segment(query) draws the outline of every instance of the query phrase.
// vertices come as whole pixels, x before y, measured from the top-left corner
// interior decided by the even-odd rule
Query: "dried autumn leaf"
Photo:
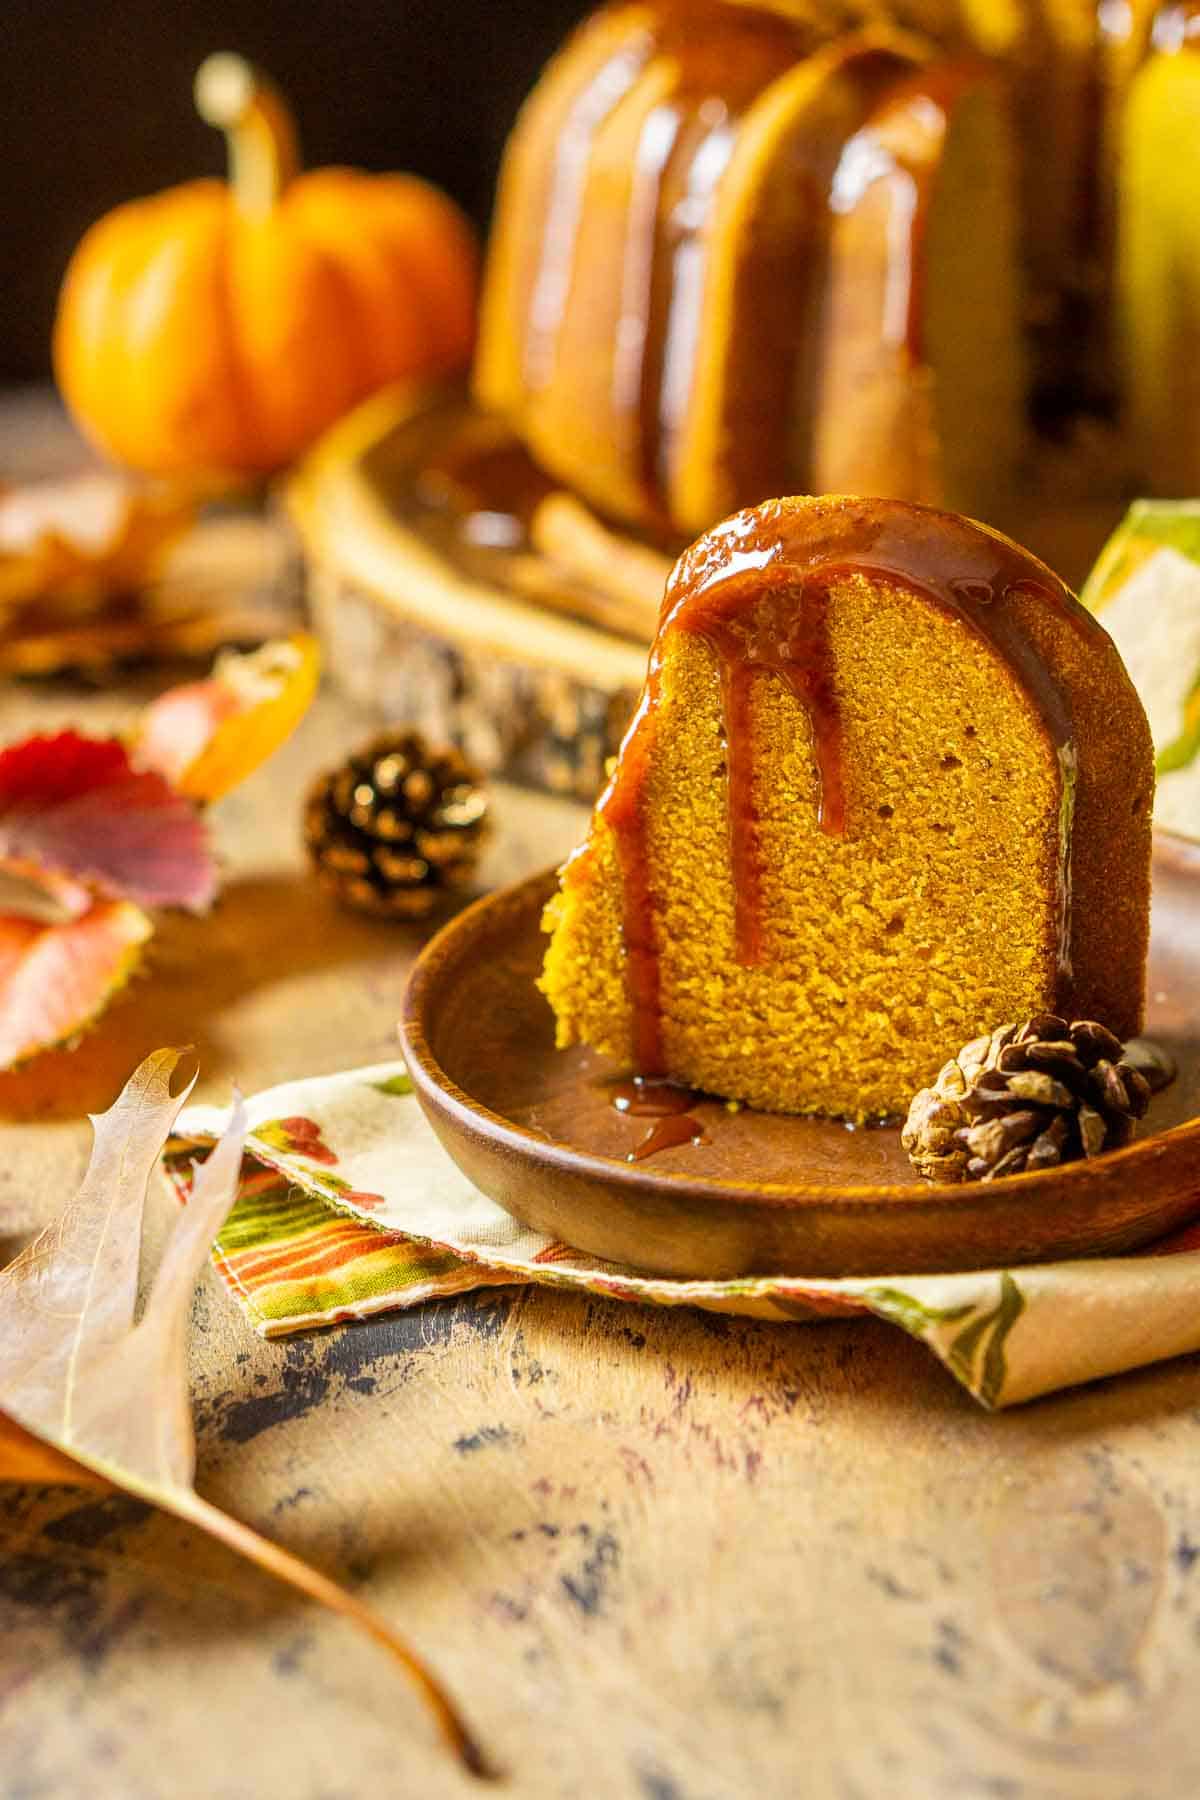
[[[210,679],[171,689],[144,712],[134,743],[134,754],[139,766],[161,772],[179,792],[198,802],[214,802],[243,780],[292,734],[313,700],[320,675],[320,650],[310,634],[298,633],[245,654],[230,652],[218,658]]]
[[[42,1441],[0,1413],[0,1479],[20,1483],[93,1486],[106,1491],[112,1487],[105,1479]]]
[[[130,901],[96,902],[84,916],[62,923],[44,925],[29,917],[0,916],[0,1069],[7,1068],[80,1032],[103,1008],[111,997],[130,977],[153,927],[146,915]]]
[[[272,516],[210,515],[190,522],[191,503],[156,493],[142,495],[141,548],[131,539],[123,552],[87,579],[55,584],[44,561],[29,555],[30,535],[45,517],[48,496],[61,520],[60,535],[83,536],[95,546],[100,525],[94,481],[36,485],[0,493],[0,674],[45,675],[72,668],[110,675],[114,665],[129,661],[207,659],[231,644],[247,649],[278,636],[292,620],[293,548],[286,533]],[[147,509],[164,533],[157,549],[146,541]],[[179,535],[172,535],[175,525],[158,509],[179,507]]]
[[[78,617],[94,612],[111,594],[128,592],[152,577],[168,547],[195,521],[195,503],[174,491],[135,487],[117,476],[90,473],[67,481],[40,482],[0,492],[0,614],[30,602],[56,599],[63,610]]]
[[[198,1496],[193,1486],[195,1443],[187,1395],[185,1332],[190,1300],[201,1266],[236,1194],[245,1126],[240,1102],[229,1128],[197,1177],[188,1205],[174,1227],[141,1319],[134,1324],[142,1214],[151,1175],[192,1083],[176,1098],[169,1089],[181,1055],[162,1049],[143,1061],[109,1112],[93,1120],[96,1141],[82,1188],[60,1217],[0,1274],[0,1479],[60,1479],[67,1458],[83,1483],[103,1480],[196,1524],[276,1577],[352,1621],[392,1653],[409,1675],[458,1757],[473,1771],[482,1772],[480,1753],[435,1677],[381,1618],[326,1576]],[[30,1439],[43,1449],[45,1460],[39,1463]]]
[[[165,602],[166,598],[153,588],[137,595],[131,603],[116,599],[109,608],[76,625],[45,616],[49,609],[32,608],[9,630],[0,625],[0,676],[45,676],[68,670],[86,671],[97,676],[110,675],[114,666],[128,661],[202,659],[229,643],[253,644],[269,637],[279,622],[278,609],[225,597],[222,604],[203,602],[186,611]]]
[[[94,738],[69,730],[52,735],[31,737],[0,752],[0,862],[31,863],[85,881],[109,897],[131,899],[145,906],[178,905],[202,912],[215,896],[217,875],[203,822],[192,807],[156,771],[134,769],[125,746],[115,739]]]
[[[70,731],[29,738],[0,752],[0,1069],[69,1038],[90,1022],[131,972],[152,927],[139,907],[176,904],[201,912],[216,894],[217,872],[197,802],[217,797],[246,775],[288,736],[310,704],[320,672],[316,641],[300,634],[247,655],[222,658],[210,680],[171,690],[149,709],[136,744],[141,766],[134,766],[127,744]]]

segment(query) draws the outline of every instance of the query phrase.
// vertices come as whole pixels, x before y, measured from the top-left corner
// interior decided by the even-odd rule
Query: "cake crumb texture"
[[[763,966],[741,967],[734,953],[735,906],[727,815],[727,769],[718,663],[704,638],[676,627],[663,633],[660,715],[644,792],[647,859],[660,971],[663,1049],[672,1078],[766,1110],[837,1114],[856,1120],[899,1114],[957,1045],[998,1024],[1046,1010],[1102,1019],[1122,1040],[1140,1029],[1147,931],[1152,755],[1143,711],[1111,643],[1097,631],[1084,636],[1058,608],[1032,593],[1015,602],[1022,630],[1068,701],[1077,760],[1072,865],[1070,977],[1058,966],[1060,767],[1034,700],[1002,655],[965,620],[897,582],[853,572],[829,587],[828,642],[842,736],[847,828],[841,838],[820,830],[818,777],[808,713],[780,678],[763,669],[752,676],[751,733],[767,953]],[[559,1045],[585,1042],[630,1067],[634,1017],[625,978],[620,864],[612,832],[600,814],[546,914],[551,937],[542,984],[556,1014]]]

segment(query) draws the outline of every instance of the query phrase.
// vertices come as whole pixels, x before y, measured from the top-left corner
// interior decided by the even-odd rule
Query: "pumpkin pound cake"
[[[1111,639],[1048,568],[1000,534],[952,514],[893,500],[788,498],[742,512],[705,535],[680,560],[669,579],[643,697],[585,842],[566,865],[544,924],[552,935],[541,985],[555,1011],[559,1046],[583,1042],[644,1076],[663,1077],[766,1110],[867,1118],[897,1115],[957,1045],[1004,1021],[1043,1012],[1103,1020],[1122,1040],[1141,1028],[1148,923],[1153,751],[1144,712]]]

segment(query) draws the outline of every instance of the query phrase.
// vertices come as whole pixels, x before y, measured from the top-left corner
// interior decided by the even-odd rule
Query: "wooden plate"
[[[551,1010],[534,985],[545,949],[539,914],[555,883],[551,871],[489,896],[452,921],[426,947],[411,977],[400,1034],[420,1103],[446,1149],[475,1184],[523,1222],[593,1254],[678,1278],[717,1278],[759,1273],[838,1276],[986,1267],[1125,1250],[1149,1242],[1196,1212],[1200,1192],[1200,861],[1160,852],[1156,859],[1147,1031],[1179,1060],[1179,1079],[1152,1103],[1146,1136],[1104,1158],[988,1183],[934,1188],[911,1173],[895,1128],[851,1130],[833,1121],[729,1111],[710,1099],[693,1108],[712,1141],[668,1150],[637,1164],[623,1160],[647,1124],[618,1114],[611,1104],[616,1069],[588,1050],[555,1051]]]

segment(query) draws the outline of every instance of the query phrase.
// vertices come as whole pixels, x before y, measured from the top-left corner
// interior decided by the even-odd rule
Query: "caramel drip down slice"
[[[751,704],[755,679],[764,673],[782,679],[807,712],[819,785],[818,819],[823,832],[838,837],[845,831],[845,791],[842,762],[840,717],[834,687],[826,619],[827,589],[819,576],[799,585],[785,575],[781,585],[773,586],[746,610],[682,625],[706,641],[720,665],[727,765],[730,858],[735,900],[735,940],[737,959],[743,966],[757,966],[766,960],[759,833]]]
[[[524,431],[533,454],[550,472],[604,513],[623,518],[644,516],[646,499],[641,477],[641,374],[648,339],[654,239],[660,181],[680,123],[673,98],[678,72],[674,60],[657,52],[592,137],[569,264],[542,361],[528,374]]]

